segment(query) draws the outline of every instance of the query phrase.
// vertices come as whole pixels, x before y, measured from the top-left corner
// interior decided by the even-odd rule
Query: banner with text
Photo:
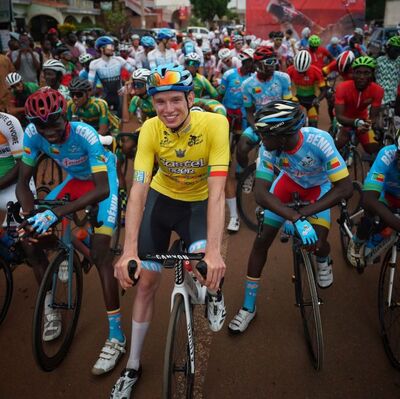
[[[328,43],[332,36],[342,36],[352,33],[355,27],[362,27],[364,23],[365,13],[365,0],[331,0],[327,1],[315,0],[246,0],[246,32],[263,38],[267,38],[269,32],[274,31],[292,29],[295,37],[299,38],[303,28],[308,26],[314,34],[319,34],[324,43]]]

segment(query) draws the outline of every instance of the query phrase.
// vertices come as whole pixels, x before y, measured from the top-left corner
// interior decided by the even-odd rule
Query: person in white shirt
[[[134,58],[137,52],[143,51],[143,47],[140,44],[140,37],[138,34],[134,34],[131,36],[132,44],[129,48],[129,57]]]
[[[172,38],[175,36],[172,30],[167,28],[161,28],[157,35],[158,47],[148,53],[148,58],[150,69],[152,69],[160,65],[170,64],[173,63],[177,63],[177,58],[175,50],[170,48]]]
[[[204,49],[203,47],[204,65],[204,76],[211,82],[214,75],[217,62],[216,61],[216,56],[212,54],[212,52],[211,48],[207,47],[205,47]]]
[[[150,65],[148,59],[148,53],[155,49],[156,45],[156,42],[153,37],[149,36],[143,36],[140,41],[141,45],[143,48],[143,50],[138,50],[135,55],[135,59],[137,68],[143,68],[150,69]]]
[[[240,35],[234,35],[232,40],[234,45],[234,47],[231,51],[231,52],[232,57],[239,59],[239,54],[243,47],[243,42],[244,44],[243,37]]]
[[[218,55],[219,60],[215,69],[215,71],[214,80],[220,78],[224,72],[225,72],[230,69],[235,68],[240,68],[241,66],[241,62],[238,58],[234,57],[233,58],[231,52],[232,51],[227,48],[222,48],[224,49],[219,50]],[[216,80],[215,84],[219,85],[219,84]]]

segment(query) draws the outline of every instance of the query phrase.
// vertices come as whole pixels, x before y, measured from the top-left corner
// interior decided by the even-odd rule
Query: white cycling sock
[[[138,370],[140,365],[140,357],[143,345],[144,339],[150,324],[150,322],[142,322],[140,323],[132,320],[132,325],[131,342],[129,358],[127,364],[127,368]]]
[[[232,197],[234,198],[226,198],[226,203],[229,209],[230,217],[233,218],[238,218],[237,205],[236,197]]]

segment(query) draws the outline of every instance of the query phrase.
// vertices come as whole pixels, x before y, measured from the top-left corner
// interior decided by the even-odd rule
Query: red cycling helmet
[[[275,53],[271,47],[265,46],[260,46],[256,48],[256,49],[253,57],[254,61],[260,61],[264,60],[268,58],[275,57]]]
[[[336,60],[339,73],[344,73],[348,71],[352,64],[355,59],[355,56],[353,52],[349,50],[342,52],[339,56],[338,56]]]
[[[28,120],[32,120],[36,119],[40,122],[51,122],[59,117],[60,114],[64,114],[66,111],[67,103],[63,95],[56,90],[46,87],[37,91],[28,97],[25,104],[25,113]]]

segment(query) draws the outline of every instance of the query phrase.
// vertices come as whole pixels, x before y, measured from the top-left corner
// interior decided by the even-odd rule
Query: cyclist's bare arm
[[[343,104],[335,104],[335,109],[336,117],[339,123],[345,126],[352,127],[354,127],[354,124],[356,119],[344,116],[345,107],[347,107]]]
[[[140,273],[141,267],[140,259],[138,257],[138,237],[144,209],[150,185],[150,183],[142,183],[134,181],[128,199],[126,215],[125,237],[124,246],[124,251],[122,255],[114,266],[114,276],[118,279],[120,284],[123,289],[126,289],[132,286],[132,281],[129,277],[127,267],[129,260],[133,259],[137,261],[138,268],[135,276],[138,277]]]
[[[21,159],[15,159],[16,163],[13,168],[8,171],[5,175],[0,178],[0,190],[8,187],[16,182],[18,177],[19,169],[21,163]]]
[[[301,210],[301,214],[305,216],[311,216],[317,214],[317,213],[330,208],[336,205],[343,199],[347,199],[351,197],[353,193],[353,189],[352,182],[350,176],[344,178],[332,183],[333,185],[331,189],[322,197],[314,203],[304,207]]]
[[[361,206],[368,212],[374,215],[378,215],[383,222],[390,227],[399,232],[400,232],[400,218],[394,217],[393,213],[386,205],[379,201],[380,193],[377,191],[370,190],[366,191],[363,191]]]
[[[254,116],[255,110],[255,106],[253,105],[250,107],[246,108],[246,114],[247,120],[250,126],[254,129],[255,121]]]
[[[207,244],[204,259],[208,266],[207,279],[206,284],[209,289],[214,290],[218,290],[220,282],[225,273],[226,266],[221,254],[221,245],[224,228],[225,206],[225,189],[226,177],[208,177],[208,193],[209,191],[207,210]]]
[[[273,183],[266,180],[260,179],[256,179],[255,182],[255,190],[254,188],[255,199],[258,205],[273,212],[286,219],[294,222],[299,219],[302,215],[293,209],[288,207],[280,201],[277,197],[270,193],[270,189]]]
[[[123,96],[122,115],[122,122],[124,123],[128,123],[130,119],[129,110],[129,91],[131,86],[131,82],[129,81],[125,83],[124,93]]]
[[[23,162],[20,163],[18,179],[16,189],[16,195],[18,200],[21,205],[23,212],[30,213],[34,208],[34,196],[30,189],[29,184],[31,179],[33,175],[34,169],[33,167],[28,165]]]

